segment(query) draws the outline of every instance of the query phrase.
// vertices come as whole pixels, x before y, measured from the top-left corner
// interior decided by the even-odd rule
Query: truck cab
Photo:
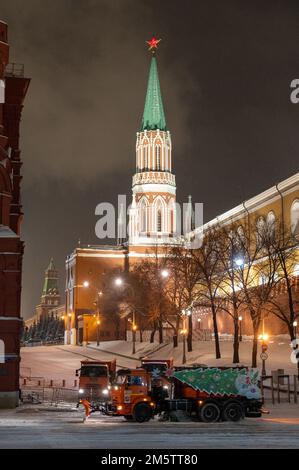
[[[110,396],[110,403],[107,409],[109,414],[123,416],[127,420],[133,420],[139,422],[144,422],[149,420],[153,416],[153,412],[155,407],[155,403],[152,399],[151,392],[151,375],[145,370],[141,368],[139,369],[126,369],[118,371],[116,380],[111,387]]]
[[[79,376],[79,395],[78,397],[79,401],[83,399],[88,400],[93,408],[99,408],[100,404],[107,401],[109,397],[109,388],[115,377],[116,365],[116,360],[112,361],[81,361],[81,368],[76,370],[76,376]]]

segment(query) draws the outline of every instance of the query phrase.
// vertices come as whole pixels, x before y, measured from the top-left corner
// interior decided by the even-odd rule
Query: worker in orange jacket
[[[84,407],[86,416],[86,418],[89,418],[90,417],[91,405],[89,401],[85,399],[81,399],[80,401]]]

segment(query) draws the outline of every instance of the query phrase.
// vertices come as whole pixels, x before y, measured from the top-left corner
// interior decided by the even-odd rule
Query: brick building
[[[7,37],[7,24],[0,21],[0,336],[1,344],[4,348],[4,360],[0,364],[0,407],[13,407],[17,405],[19,392],[20,332],[22,321],[20,314],[20,305],[22,266],[22,261],[24,245],[20,237],[20,228],[23,215],[20,197],[21,170],[22,162],[20,157],[19,138],[19,130],[23,103],[31,80],[24,77],[24,67],[17,64],[9,64],[9,47]]]

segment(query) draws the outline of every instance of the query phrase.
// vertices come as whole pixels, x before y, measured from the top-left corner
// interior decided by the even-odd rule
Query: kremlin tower
[[[175,202],[176,194],[175,177],[172,173],[172,154],[171,135],[167,128],[161,93],[155,51],[159,41],[154,38],[148,42],[152,55],[145,103],[141,127],[136,140],[136,172],[133,178],[132,190],[133,198],[129,216],[129,245],[148,245],[165,244],[173,242],[172,238],[175,232],[176,220]]]

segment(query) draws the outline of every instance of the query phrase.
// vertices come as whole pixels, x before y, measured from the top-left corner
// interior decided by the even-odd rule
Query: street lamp
[[[235,260],[235,264],[239,267],[243,266],[244,264],[244,260],[241,258],[236,258]]]
[[[99,346],[100,342],[100,323],[101,325],[100,316],[100,296],[104,295],[102,291],[98,291],[95,287],[90,285],[89,280],[88,282],[87,280],[83,282],[83,287],[86,288],[93,287],[93,288],[96,292],[97,298],[95,302],[94,303],[96,306],[97,314],[93,316],[97,318],[96,324],[97,326],[97,346]],[[87,335],[88,335],[88,327],[87,325],[86,330]],[[88,342],[88,337],[87,337],[86,342]]]
[[[298,324],[296,320],[293,322],[294,332],[295,340],[297,337],[297,326]]]
[[[97,346],[99,346],[100,342],[100,321],[101,320],[97,319]]]
[[[182,314],[181,314],[183,321],[183,327],[181,331],[181,333],[183,336],[183,352],[182,363],[185,364],[186,362],[186,336],[188,331],[186,327],[186,320],[188,315],[188,311],[186,310],[182,310]]]
[[[266,376],[266,361],[268,357],[267,351],[268,347],[268,343],[269,335],[266,333],[262,333],[259,337],[259,338],[261,342],[261,347],[262,353],[261,351],[260,357],[262,361],[262,376]]]
[[[239,319],[239,342],[242,342],[242,319],[243,319],[241,315],[237,318]]]
[[[164,269],[161,271],[161,275],[163,278],[167,278],[169,275],[169,274],[168,270]]]
[[[132,312],[132,354],[135,354],[136,352],[136,332],[137,328],[135,314],[135,307],[133,307]],[[123,286],[130,289],[132,293],[133,297],[135,297],[135,291],[133,287],[129,284],[124,282],[122,278],[121,279],[120,277],[115,279],[115,285],[118,287]]]

